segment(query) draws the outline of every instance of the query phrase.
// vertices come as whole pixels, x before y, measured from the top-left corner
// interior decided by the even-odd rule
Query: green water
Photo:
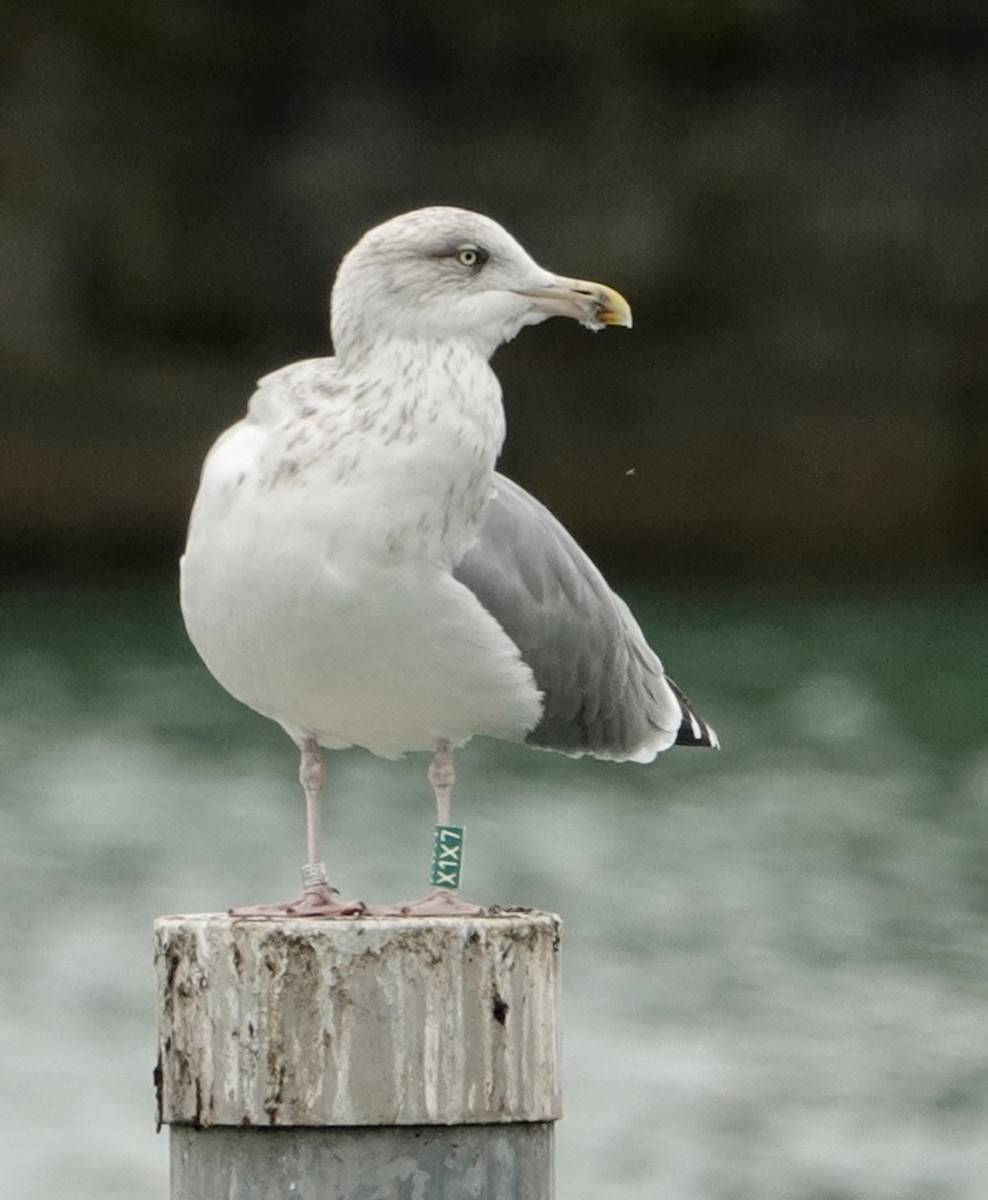
[[[563,913],[565,932],[565,1118],[557,1133],[560,1200],[983,1200],[988,1193],[988,688],[984,591],[918,597],[780,601],[709,593],[656,601],[632,590],[630,598],[671,671],[722,735],[723,752],[675,751],[648,768],[583,762],[478,741],[459,756],[456,813],[468,826],[465,892],[478,900],[539,906]],[[150,923],[157,913],[211,909],[289,894],[304,839],[293,749],[279,730],[235,704],[210,680],[186,644],[167,587],[12,588],[0,597],[0,886],[0,1171],[11,1200],[166,1198],[166,1139],[153,1135]],[[424,886],[432,819],[421,757],[390,764],[353,751],[329,758],[327,814],[331,871],[346,892],[372,901],[417,895]]]

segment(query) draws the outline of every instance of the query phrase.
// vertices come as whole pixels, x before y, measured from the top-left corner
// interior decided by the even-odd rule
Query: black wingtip
[[[683,719],[676,737],[675,744],[690,747],[711,748],[720,749],[720,742],[715,730],[698,715],[687,698],[675,682],[667,677],[667,681],[680,704]]]

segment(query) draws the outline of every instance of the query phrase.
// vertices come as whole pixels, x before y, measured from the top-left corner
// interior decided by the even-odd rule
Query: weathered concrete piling
[[[157,1073],[159,1121],[171,1126],[172,1200],[353,1200],[390,1200],[408,1194],[424,1200],[548,1200],[552,1195],[552,1124],[559,1116],[559,919],[550,914],[512,913],[480,918],[372,918],[258,921],[213,914],[159,918],[155,925],[159,1054]]]

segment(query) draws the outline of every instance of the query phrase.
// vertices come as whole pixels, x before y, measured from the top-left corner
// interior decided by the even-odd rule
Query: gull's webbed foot
[[[478,904],[462,900],[454,890],[437,886],[421,899],[389,905],[373,906],[367,910],[367,915],[377,917],[385,916],[398,917],[442,917],[483,916],[488,915],[488,910]]]
[[[293,900],[235,908],[228,911],[230,916],[240,919],[318,918],[349,917],[363,914],[368,910],[363,901],[339,901],[337,890],[325,882],[306,887],[301,896]]]

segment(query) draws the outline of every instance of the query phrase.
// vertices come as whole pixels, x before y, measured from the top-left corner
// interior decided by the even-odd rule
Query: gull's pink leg
[[[438,739],[436,750],[427,772],[427,778],[433,790],[437,808],[437,823],[443,825],[449,823],[453,787],[455,783],[455,776],[452,747],[448,739]]]
[[[251,906],[229,910],[232,916],[244,918],[299,917],[324,917],[349,916],[364,912],[366,908],[362,901],[342,902],[337,899],[337,890],[329,884],[321,852],[321,798],[324,782],[324,767],[321,749],[315,737],[307,736],[301,740],[299,778],[305,796],[308,861],[302,869],[303,893],[298,899],[276,903]]]
[[[433,887],[423,899],[394,905],[377,906],[367,911],[376,916],[484,916],[487,912],[483,907],[460,899],[455,890],[445,887]],[[435,752],[428,769],[427,777],[435,796],[438,825],[448,825],[450,820],[451,800],[455,777],[452,746],[447,738],[437,739]]]
[[[303,884],[307,887],[328,884],[325,865],[322,859],[321,816],[321,801],[324,784],[324,765],[321,750],[315,738],[309,737],[302,740],[299,773],[299,781],[303,790],[306,804],[307,864],[302,868]]]

